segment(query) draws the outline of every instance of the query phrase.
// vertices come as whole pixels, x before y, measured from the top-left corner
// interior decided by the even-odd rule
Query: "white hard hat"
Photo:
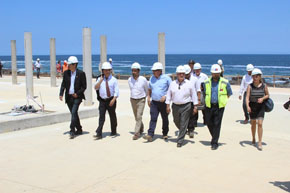
[[[211,67],[211,73],[221,73],[221,67],[217,64],[213,64]]]
[[[77,57],[73,56],[70,56],[68,59],[68,64],[74,64],[78,63],[78,61]]]
[[[112,62],[112,58],[109,58],[109,61]]]
[[[108,62],[104,62],[102,65],[102,70],[112,69],[112,67],[110,63]]]
[[[249,71],[253,71],[254,70],[254,66],[252,64],[248,64],[246,68],[248,72]]]
[[[67,63],[67,60],[64,60],[65,63]]]
[[[262,75],[262,71],[260,69],[256,68],[252,71],[252,76],[255,75]]]
[[[187,64],[184,65],[185,73],[186,74],[190,74],[191,70],[190,66]]]
[[[176,69],[176,73],[185,73],[186,72],[184,66],[183,65],[179,65]]]
[[[41,59],[37,58],[37,62],[38,61]]]
[[[131,69],[139,69],[140,71],[141,67],[139,63],[136,62],[132,64]]]
[[[152,65],[154,66],[150,69],[153,71],[156,70],[163,70],[163,66],[160,62],[156,62]]]
[[[220,65],[224,64],[222,63],[224,62],[220,59],[216,62]]]
[[[195,63],[193,69],[196,70],[201,69],[201,64],[199,63]]]

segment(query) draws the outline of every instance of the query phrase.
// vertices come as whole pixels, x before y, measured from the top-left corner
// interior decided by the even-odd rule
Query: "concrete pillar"
[[[16,40],[11,40],[11,63],[12,79],[12,84],[17,84],[17,64],[16,49]]]
[[[84,101],[84,105],[86,106],[90,106],[93,104],[92,99],[92,61],[91,42],[91,28],[83,28],[83,69],[86,74],[87,84],[87,88],[85,91],[85,96],[86,100]]]
[[[51,87],[56,87],[56,51],[55,42],[55,38],[50,38],[50,71],[51,83]]]
[[[162,63],[163,65],[163,74],[165,74],[165,33],[158,33],[158,62]]]
[[[105,35],[101,35],[100,40],[100,49],[101,53],[100,54],[100,64],[99,69],[101,73],[101,67],[102,63],[106,62],[107,60],[107,39]]]
[[[29,96],[33,97],[34,96],[33,83],[33,69],[32,52],[32,33],[30,32],[25,32],[24,35],[24,40],[25,58],[25,67],[26,85],[26,94],[27,98]]]

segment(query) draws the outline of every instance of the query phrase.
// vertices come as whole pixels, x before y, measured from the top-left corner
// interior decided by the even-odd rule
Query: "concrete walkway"
[[[159,116],[155,140],[151,143],[147,143],[142,139],[132,141],[132,132],[134,128],[134,120],[129,100],[129,90],[126,81],[120,81],[120,97],[117,104],[118,130],[119,136],[115,138],[108,136],[110,132],[110,125],[107,117],[104,129],[105,138],[97,142],[92,137],[97,127],[98,117],[80,120],[86,133],[70,141],[68,134],[69,122],[0,134],[0,193],[11,193],[25,192],[34,193],[47,193],[51,192],[70,193],[110,192],[127,193],[135,192],[149,193],[204,192],[209,193],[224,192],[228,193],[239,192],[259,193],[264,192],[290,192],[290,139],[289,120],[290,112],[284,110],[281,105],[290,97],[290,89],[270,89],[270,93],[275,103],[274,111],[266,115],[264,124],[263,151],[259,151],[254,147],[250,145],[251,139],[250,125],[244,125],[239,122],[243,119],[241,103],[238,99],[238,87],[233,87],[234,95],[230,100],[225,111],[220,139],[221,147],[216,151],[210,150],[210,135],[207,128],[201,124],[196,130],[195,139],[186,138],[187,142],[181,149],[176,148],[176,130],[170,114],[170,138],[167,143],[161,139],[161,120]],[[56,107],[66,109],[65,104],[58,101],[56,93],[51,93],[51,97],[44,98],[46,102],[52,101],[50,108]],[[11,97],[5,98],[8,93],[20,94],[17,85],[10,88],[0,94],[0,101],[9,101]],[[145,129],[149,127],[149,109],[146,105],[144,116]],[[41,85],[41,81],[49,83],[49,79],[35,80],[35,85]],[[6,111],[10,107],[4,103],[0,104],[2,111]],[[1,87],[7,83],[5,78],[0,80]],[[94,107],[97,108],[97,101]]]

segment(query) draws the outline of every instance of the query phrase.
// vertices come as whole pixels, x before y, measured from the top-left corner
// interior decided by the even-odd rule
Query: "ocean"
[[[259,55],[251,54],[253,55],[241,54],[172,54],[166,54],[166,73],[169,74],[175,73],[176,66],[186,64],[191,59],[197,62],[201,63],[203,72],[210,75],[210,68],[212,64],[217,63],[217,59],[222,59],[225,70],[225,75],[242,75],[246,73],[246,64],[252,63],[256,67],[261,69],[264,75],[277,75],[290,76],[290,55]],[[158,60],[158,56],[153,54],[123,54],[121,55],[108,55],[107,58],[113,58],[113,64],[114,72],[123,75],[131,74],[130,66],[134,62],[139,62],[141,65],[141,74],[151,74],[151,65]],[[33,58],[34,62],[39,57],[42,65],[41,73],[49,73],[50,69],[50,55],[34,55]],[[93,72],[95,75],[99,74],[98,67],[100,60],[100,55],[92,55],[92,62]],[[0,59],[5,68],[11,69],[11,56],[0,56]],[[25,69],[24,56],[17,56],[17,64],[18,70],[24,72]],[[68,59],[69,55],[57,55],[55,60],[61,60],[61,62]],[[76,55],[79,60],[79,68],[82,69],[82,55]]]

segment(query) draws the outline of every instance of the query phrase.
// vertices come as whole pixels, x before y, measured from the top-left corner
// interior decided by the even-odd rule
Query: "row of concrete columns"
[[[91,32],[91,28],[83,28],[83,69],[86,74],[87,80],[87,88],[85,94],[86,99],[84,103],[87,107],[88,106],[92,105],[92,65]],[[25,32],[24,35],[25,62],[26,87],[26,96],[29,97],[29,96],[34,97],[33,84],[33,71],[32,48],[32,36],[31,32]],[[56,45],[55,38],[50,38],[50,69],[51,83],[51,87],[56,87]],[[11,40],[11,56],[12,80],[12,84],[17,84],[17,69],[16,46],[16,40]],[[165,33],[158,33],[158,61],[163,64],[163,73],[165,73]],[[107,39],[105,35],[100,36],[100,60],[99,69],[101,72],[101,64],[107,61]]]

